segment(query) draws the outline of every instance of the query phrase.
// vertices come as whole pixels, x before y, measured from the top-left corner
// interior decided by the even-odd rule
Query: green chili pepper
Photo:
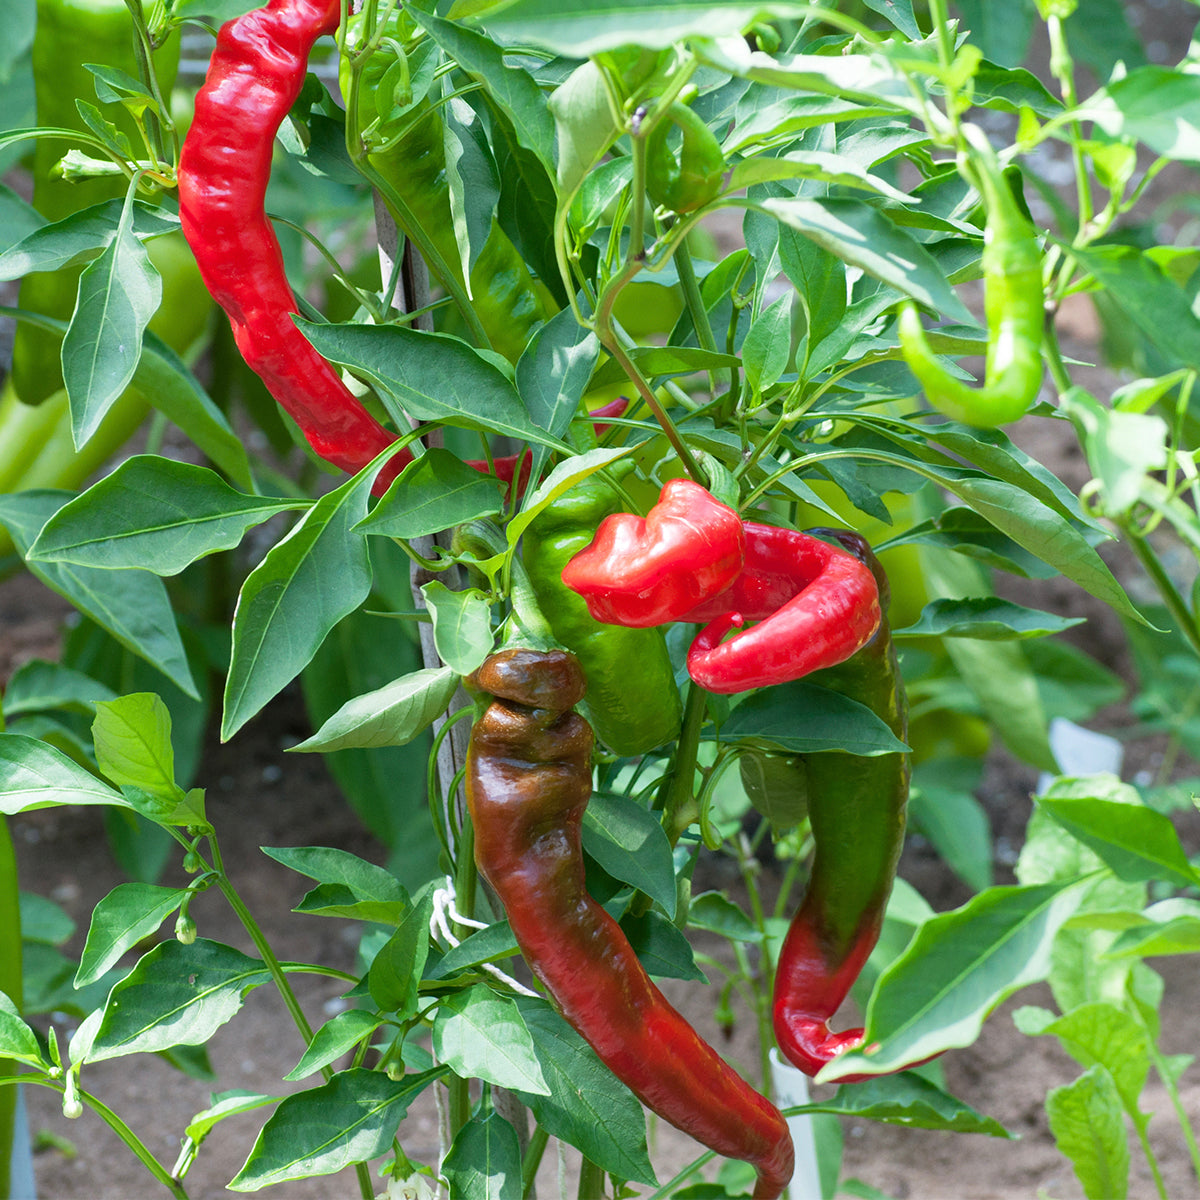
[[[125,0],[38,0],[36,31],[32,51],[38,125],[87,131],[88,127],[76,107],[76,99],[97,105],[95,78],[83,64],[92,63],[115,67],[134,77],[140,77],[133,23]],[[58,139],[40,138],[35,145],[33,163],[33,207],[52,222],[103,201],[124,196],[128,184],[124,175],[69,181],[52,176],[52,170],[66,151],[66,143]],[[12,377],[18,397],[27,404],[38,404],[62,388],[61,337],[23,322],[18,326],[13,355]],[[19,297],[21,307],[67,321],[73,314],[82,265],[28,276],[22,281]],[[179,61],[179,37],[173,36],[155,55],[155,69],[165,94],[173,84]],[[104,114],[130,140],[135,155],[142,142],[134,120],[122,105],[105,105]]]
[[[523,536],[522,555],[535,595],[557,639],[579,659],[587,679],[587,695],[583,708],[598,737],[616,753],[623,756],[642,753],[677,737],[681,725],[682,707],[663,633],[658,628],[629,628],[598,623],[590,615],[586,601],[562,582],[562,570],[574,555],[589,544],[600,521],[623,507],[617,495],[606,483],[594,477],[577,486],[537,516]]]
[[[994,427],[1020,419],[1036,399],[1043,375],[1040,353],[1044,331],[1044,314],[1041,257],[1034,229],[1018,205],[989,145],[984,144],[971,160],[988,213],[982,262],[986,292],[985,309],[989,331],[985,384],[975,389],[949,374],[930,348],[915,307],[910,302],[900,310],[898,331],[902,353],[931,405],[950,418],[980,427]]]
[[[655,203],[677,213],[691,212],[713,200],[720,189],[726,166],[722,150],[713,133],[697,113],[680,102],[674,102],[647,138],[647,192]],[[668,144],[668,134],[673,126],[678,127],[682,136],[677,158]]]
[[[427,97],[406,115],[406,130],[368,151],[367,162],[379,177],[380,193],[398,227],[423,253],[432,274],[445,286],[465,287],[461,256],[454,230],[446,168],[443,121],[440,109]],[[548,290],[532,276],[512,242],[494,220],[491,231],[470,272],[470,305],[493,349],[515,362],[524,349],[535,326],[558,310]],[[389,37],[364,65],[359,103],[362,129],[369,129],[382,109],[386,115],[398,79],[396,68],[404,62],[397,42],[404,38],[401,9],[396,10],[386,26]],[[351,53],[363,35],[362,15],[349,18],[346,42]],[[350,76],[348,60],[343,57],[340,76],[343,92],[348,90]]]

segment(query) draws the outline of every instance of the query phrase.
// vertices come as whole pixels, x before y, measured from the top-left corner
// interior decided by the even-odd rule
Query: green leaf
[[[50,1065],[43,1056],[35,1033],[22,1019],[14,1002],[4,991],[0,991],[0,1061],[7,1059],[26,1064],[40,1070],[48,1070]]]
[[[378,952],[371,964],[367,978],[370,995],[382,1011],[397,1013],[402,1020],[417,1012],[418,988],[429,948],[433,895],[432,890],[426,889],[402,920],[395,932]]]
[[[720,892],[707,892],[693,898],[688,910],[688,926],[715,933],[729,940],[750,943],[759,943],[763,940],[762,935],[744,911]]]
[[[1200,162],[1200,77],[1189,71],[1157,65],[1139,66],[1094,94],[1082,106],[1083,118],[1095,121],[1098,128],[1112,138],[1133,138],[1141,141],[1161,156],[1184,162]]]
[[[1093,850],[1120,879],[1131,882],[1161,879],[1186,887],[1200,885],[1200,874],[1191,866],[1170,818],[1147,807],[1107,799],[1080,797],[1055,798],[1035,797],[1039,806],[1075,837]]]
[[[1072,1083],[1052,1090],[1047,1094],[1046,1107],[1050,1128],[1059,1151],[1071,1162],[1089,1200],[1109,1200],[1127,1195],[1130,1155],[1119,1095],[1111,1076],[1104,1067],[1096,1065]]]
[[[78,449],[88,442],[108,410],[133,379],[146,327],[162,298],[162,280],[147,251],[132,231],[132,206],[127,207],[113,239],[97,259],[85,268],[80,278],[77,304],[62,344],[63,378],[70,402],[73,439]]]
[[[138,455],[129,459],[87,491],[64,505],[45,525],[28,553],[39,561],[68,562],[106,569],[140,567],[162,576],[173,576],[201,557],[238,546],[247,530],[277,513],[307,507],[308,502],[242,495],[209,469],[152,455]]]
[[[350,747],[375,747],[406,744],[417,736],[445,711],[458,686],[460,676],[451,666],[434,669],[425,668],[410,673],[384,687],[348,701],[309,738],[290,749],[294,751],[330,751]]]
[[[588,57],[629,44],[666,50],[689,37],[718,37],[738,33],[758,18],[773,15],[786,16],[804,9],[808,5],[780,0],[731,0],[717,5],[708,0],[655,0],[645,4],[632,0],[605,0],[601,4],[580,0],[517,0],[481,17],[486,28],[501,41],[537,44],[572,58]]]
[[[766,745],[791,753],[838,751],[853,755],[870,756],[901,752],[907,749],[880,718],[864,705],[840,694],[810,683],[793,682],[754,693],[736,707],[720,731],[721,740]]]
[[[210,1107],[195,1114],[185,1129],[185,1136],[198,1146],[219,1122],[230,1116],[239,1115],[275,1102],[275,1097],[236,1089],[214,1094],[213,1103]]]
[[[512,383],[495,364],[458,339],[448,335],[389,326],[311,324],[297,318],[298,326],[322,356],[362,374],[378,387],[394,418],[403,422],[405,412],[418,419],[489,432],[526,441],[555,443],[531,421]]]
[[[691,346],[647,346],[631,349],[629,356],[645,375],[655,381],[698,373],[698,372],[739,366],[738,356]],[[596,388],[620,384],[627,386],[628,377],[620,363],[614,358],[608,360],[593,376],[591,382]]]
[[[439,1005],[433,1026],[433,1049],[438,1061],[446,1063],[462,1078],[479,1078],[498,1086],[538,1095],[550,1095],[550,1090],[535,1052],[533,1041],[515,1001],[495,994],[487,985],[480,984],[450,995]]]
[[[992,885],[992,867],[993,845],[991,828],[986,811],[968,789],[940,784],[930,770],[939,764],[932,763],[916,768],[914,787],[909,806],[910,818],[955,873],[976,892]]]
[[[646,1147],[645,1118],[642,1106],[628,1089],[605,1067],[583,1039],[544,1000],[520,997],[515,1001],[536,1049],[549,1094],[519,1093],[541,1126],[552,1135],[575,1146],[596,1165],[620,1178],[653,1186],[656,1182]]]
[[[407,540],[445,530],[474,519],[497,513],[501,506],[500,491],[494,479],[470,467],[446,450],[435,448],[428,450],[400,473],[368,516],[354,528],[358,531]]]
[[[99,625],[133,653],[153,665],[193,699],[199,696],[163,582],[145,570],[111,571],[67,564],[46,564],[27,560],[26,565],[33,575]],[[67,492],[37,489],[0,496],[0,523],[5,525],[22,556],[27,558],[29,548],[50,518],[73,496]]]
[[[1049,1020],[1031,1020],[1028,1014],[1045,1010],[1018,1009],[1013,1018],[1020,1030],[1030,1036],[1056,1036],[1070,1055],[1085,1069],[1098,1064],[1106,1069],[1115,1085],[1125,1111],[1135,1120],[1139,1119],[1138,1100],[1148,1077],[1151,1051],[1145,1027],[1128,1012],[1110,1003],[1095,1002],[1082,1005],[1059,1017],[1048,1014]]]
[[[264,1126],[245,1164],[228,1186],[231,1191],[255,1191],[273,1184],[333,1173],[359,1162],[366,1162],[387,1151],[411,1102],[427,1087],[446,1073],[445,1066],[392,1081],[387,1074],[358,1067],[339,1073],[322,1086],[284,1098]]]
[[[549,98],[549,109],[555,121],[558,154],[557,177],[560,206],[566,204],[621,134],[623,122],[615,111],[601,68],[594,61],[586,61],[574,70]]]
[[[494,640],[491,624],[491,605],[487,595],[475,589],[453,591],[435,579],[421,588],[433,622],[435,646],[442,660],[459,676],[467,676],[480,666],[492,649]]]
[[[16,280],[34,272],[53,272],[90,261],[96,253],[110,246],[116,237],[124,206],[123,199],[111,199],[73,213],[57,221],[39,226],[0,253],[0,280]],[[135,237],[144,238],[170,233],[179,229],[179,221],[161,208],[136,200],[133,205],[130,230]]]
[[[549,170],[553,170],[555,161],[555,134],[554,123],[540,88],[528,71],[505,61],[502,48],[477,32],[460,25],[414,8],[410,15],[438,43],[463,71],[482,83],[511,121],[520,144],[534,153]]]
[[[1137,924],[1123,931],[1105,953],[1105,958],[1137,957],[1142,958],[1158,956],[1200,952],[1200,903],[1179,898],[1161,902],[1145,910]]]
[[[585,849],[607,873],[641,891],[661,905],[671,918],[675,915],[677,895],[671,847],[660,822],[644,807],[628,797],[596,792],[591,798],[583,815],[583,844]]]
[[[524,1194],[522,1178],[520,1145],[513,1126],[493,1110],[482,1116],[477,1115],[460,1130],[441,1168],[454,1196],[463,1200],[521,1200]]]
[[[508,921],[504,919],[474,933],[449,950],[427,970],[426,977],[432,979],[445,979],[469,967],[517,955],[520,951]]]
[[[600,346],[594,333],[580,325],[569,308],[564,308],[537,331],[517,364],[516,373],[517,388],[532,419],[553,436],[562,437],[579,409],[580,402],[591,380],[599,356]]]
[[[652,910],[636,917],[627,913],[620,921],[620,925],[637,957],[649,975],[661,978],[674,978],[706,983],[708,979],[696,964],[693,950],[686,936],[669,920],[657,911]]]
[[[188,893],[186,889],[162,887],[146,883],[131,882],[118,885],[95,906],[74,983],[79,988],[95,981],[118,962],[124,953],[157,931],[165,919],[177,908]]]
[[[7,720],[28,713],[59,709],[87,716],[94,714],[94,701],[116,699],[116,693],[103,683],[82,672],[61,664],[33,658],[19,666],[9,678],[3,697],[3,713]]]
[[[25,735],[0,732],[0,813],[7,815],[61,805],[106,805],[129,808],[128,800],[64,754],[39,740]]]
[[[829,1100],[787,1109],[787,1115],[802,1113],[824,1113],[871,1120],[908,1127],[962,1133],[978,1133],[1004,1138],[1013,1137],[998,1121],[979,1112],[916,1073],[905,1072],[898,1075],[880,1077],[841,1087]]]
[[[756,394],[774,385],[786,370],[791,347],[792,302],[789,293],[758,315],[751,325],[742,346],[742,360],[748,383]]]
[[[572,456],[559,463],[541,484],[524,498],[522,509],[506,526],[507,541],[510,546],[515,546],[521,535],[538,514],[572,487],[600,469],[631,452],[629,446],[612,449],[596,449]]]
[[[867,1010],[865,1042],[872,1052],[849,1051],[822,1070],[822,1082],[853,1073],[882,1074],[953,1047],[970,1045],[976,1038],[987,1016],[1008,996],[1028,984],[1045,978],[1050,968],[1053,937],[1083,899],[1079,885],[1055,883],[1036,887],[997,887],[981,893],[959,909],[930,918],[917,931],[905,952],[882,973]]]
[[[226,945],[200,938],[190,945],[167,940],[148,952],[110,994],[87,1061],[99,1061],[134,1053],[160,1051],[176,1046],[205,1045],[215,1032],[238,1012],[249,990],[271,980],[266,965]]]
[[[175,781],[170,715],[160,697],[153,693],[137,693],[108,701],[97,702],[92,730],[98,765],[110,781],[120,786],[130,785],[172,801],[181,800],[184,794]]]
[[[846,263],[857,267],[949,318],[969,320],[969,314],[947,281],[933,256],[909,234],[895,225],[877,209],[862,201],[847,199],[774,198],[746,204],[769,214],[811,239]]]
[[[49,898],[33,893],[21,891],[19,897],[20,934],[23,940],[55,946],[61,946],[72,938],[76,927],[74,921],[65,910]]]
[[[331,628],[368,596],[371,584],[371,568],[365,540],[352,530],[365,514],[374,472],[364,472],[321,497],[286,536],[273,547],[243,583],[234,616],[232,657],[226,682],[221,737],[226,741],[297,675],[310,660]]]
[[[1084,618],[1066,618],[1026,607],[993,596],[958,599],[935,599],[925,606],[917,622],[892,634],[898,638],[939,637],[962,637],[993,641],[1033,638],[1053,635],[1084,622]]]
[[[298,1081],[334,1062],[338,1058],[353,1050],[383,1023],[382,1018],[371,1013],[364,1009],[352,1008],[336,1015],[318,1029],[297,1065],[282,1078],[289,1081]]]
[[[318,881],[319,886],[308,893],[294,911],[310,914],[373,921],[388,925],[398,925],[412,907],[406,888],[388,871],[347,851],[329,847],[262,847],[263,853],[292,870]]]

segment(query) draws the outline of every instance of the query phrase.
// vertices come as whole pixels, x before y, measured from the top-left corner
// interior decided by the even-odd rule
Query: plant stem
[[[542,1126],[538,1125],[534,1129],[522,1159],[522,1197],[528,1197],[532,1193],[537,1173],[549,1139],[549,1134]]]
[[[1183,1105],[1174,1079],[1171,1075],[1161,1053],[1153,1040],[1148,1039],[1151,1058],[1171,1100],[1188,1146],[1194,1174],[1200,1181],[1200,1149],[1186,1110]]]
[[[686,305],[692,319],[699,347],[711,352],[717,352],[716,340],[695,272],[690,251],[685,240],[677,248],[674,257]],[[715,400],[717,393],[716,370],[709,370],[709,393]],[[733,367],[730,371],[730,389],[733,385]]]
[[[1157,555],[1144,538],[1127,524],[1122,522],[1121,527],[1123,534],[1157,589],[1172,617],[1179,623],[1180,629],[1196,653],[1200,656],[1200,630],[1191,611],[1163,567]]]
[[[683,724],[671,769],[664,782],[663,792],[663,824],[670,844],[673,848],[681,836],[697,817],[698,809],[694,793],[694,783],[699,743],[706,713],[706,693],[701,687],[691,682],[688,690]]]
[[[603,1170],[585,1156],[582,1159],[577,1196],[579,1200],[600,1200],[604,1193],[605,1185],[605,1174]]]
[[[703,1166],[716,1157],[715,1151],[707,1151],[679,1172],[665,1184],[649,1196],[645,1200],[668,1200],[673,1194],[675,1188],[699,1172]]]

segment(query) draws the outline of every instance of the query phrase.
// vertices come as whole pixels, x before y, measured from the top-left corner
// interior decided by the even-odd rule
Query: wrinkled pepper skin
[[[418,105],[411,127],[396,141],[368,154],[368,162],[386,185],[380,193],[399,229],[420,248],[422,236],[430,241],[438,259],[426,264],[444,286],[444,272],[451,271],[457,284],[464,284],[461,254],[455,236],[445,158],[444,125],[440,109],[427,98]],[[548,290],[532,276],[511,240],[494,220],[490,233],[470,271],[470,294],[473,308],[492,348],[515,364],[538,324],[552,317],[558,308]],[[363,84],[368,94],[378,87],[394,58],[379,51],[364,65]],[[351,18],[347,31],[347,49],[353,51],[361,33],[361,17]],[[389,31],[402,38],[400,8],[389,21]],[[341,73],[343,92],[347,91],[349,72],[344,58]]]
[[[652,1111],[721,1155],[750,1161],[759,1173],[754,1198],[768,1200],[780,1196],[793,1172],[793,1149],[787,1125],[777,1109],[736,1074],[671,1005],[647,976],[620,927],[586,890],[581,841],[582,817],[590,796],[592,733],[584,719],[568,710],[582,698],[585,688],[582,670],[569,653],[509,649],[490,656],[473,678],[477,688],[496,697],[472,730],[467,762],[466,793],[474,828],[476,865],[502,902],[523,955],[566,1020],[588,1042],[608,1068]]]
[[[605,517],[588,546],[572,558],[561,574],[565,584],[584,599],[594,620],[630,627],[650,627],[677,620],[707,597],[726,590],[741,573],[745,550],[745,537],[740,516],[692,480],[672,479],[663,486],[659,500],[644,519],[628,512]]]
[[[562,573],[570,559],[588,544],[600,520],[620,508],[617,494],[602,480],[591,478],[573,488],[536,517],[522,538],[522,558],[539,605],[557,639],[577,656],[586,676],[588,692],[585,709],[599,739],[618,755],[631,757],[675,739],[682,722],[682,706],[663,632],[656,629],[630,629],[599,623],[590,615],[586,602],[563,583]]]
[[[806,895],[789,928],[778,963],[773,996],[773,1020],[778,1045],[789,1061],[812,1076],[836,1056],[862,1044],[862,1028],[835,1033],[828,1027],[877,942],[903,844],[910,772],[908,755],[898,753],[867,757],[829,751],[802,757],[807,780],[807,804],[816,851]],[[813,674],[809,680],[867,705],[903,742],[907,731],[907,705],[895,651],[885,617],[871,641],[841,665]],[[886,599],[886,579],[864,539],[846,531],[816,530],[823,535],[835,537],[853,554],[872,568]],[[855,1074],[839,1082],[859,1082],[871,1076]]]
[[[285,274],[281,250],[267,219],[264,206],[275,134],[303,86],[309,53],[317,37],[334,32],[340,19],[340,0],[273,0],[267,5],[226,23],[220,30],[204,86],[197,93],[194,118],[183,146],[178,178],[181,222],[210,292],[229,317],[238,349],[277,401],[297,422],[317,455],[353,474],[394,441],[394,435],[377,423],[291,321],[298,309]],[[380,494],[412,457],[406,449],[394,454],[377,477],[374,490]]]
[[[82,64],[89,63],[113,66],[137,78],[139,69],[134,47],[134,28],[125,0],[38,0],[36,28],[32,52],[38,125],[87,131],[75,103],[77,98],[98,106],[94,77]],[[125,196],[127,181],[123,175],[70,182],[50,174],[69,147],[65,140],[40,138],[34,143],[32,203],[37,212],[53,222],[100,202]],[[16,396],[25,404],[39,404],[62,388],[61,336],[23,322],[18,324],[13,353],[12,378]],[[69,320],[74,310],[82,264],[54,271],[31,274],[21,281],[19,306],[62,320]],[[155,55],[155,67],[164,92],[169,93],[179,65],[179,37],[174,35]],[[142,143],[133,118],[119,105],[104,105],[100,111],[131,139],[135,152]]]
[[[852,554],[815,537],[789,529],[747,522],[744,572],[727,591],[703,602],[683,618],[690,621],[710,621],[694,640],[687,656],[690,678],[711,692],[728,694],[791,681],[846,660],[868,642],[883,621],[877,583],[870,569]],[[727,633],[749,619],[759,623],[723,641]]]

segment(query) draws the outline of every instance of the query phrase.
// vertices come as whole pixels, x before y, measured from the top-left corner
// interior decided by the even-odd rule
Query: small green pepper
[[[586,602],[562,582],[562,570],[574,555],[589,544],[601,519],[622,509],[618,496],[606,483],[594,477],[577,486],[537,516],[522,538],[522,556],[535,596],[557,639],[579,659],[587,680],[587,695],[582,707],[599,739],[621,756],[640,754],[675,738],[681,726],[682,706],[663,632],[657,628],[629,628],[599,623],[590,616]]]
[[[726,167],[724,156],[715,136],[699,115],[682,103],[674,102],[647,138],[647,192],[654,203],[677,213],[691,212],[710,202],[719,192]],[[677,157],[668,144],[668,134],[673,126],[680,128],[682,138]]]
[[[898,329],[901,351],[932,406],[953,419],[986,429],[1015,421],[1023,415],[1037,398],[1043,374],[1040,352],[1044,331],[1044,313],[1041,256],[1033,227],[1019,207],[990,147],[984,146],[971,159],[988,213],[982,262],[986,292],[985,309],[989,333],[986,355],[986,376],[983,388],[973,388],[949,374],[934,354],[928,342],[915,307],[910,302],[900,310]]]

